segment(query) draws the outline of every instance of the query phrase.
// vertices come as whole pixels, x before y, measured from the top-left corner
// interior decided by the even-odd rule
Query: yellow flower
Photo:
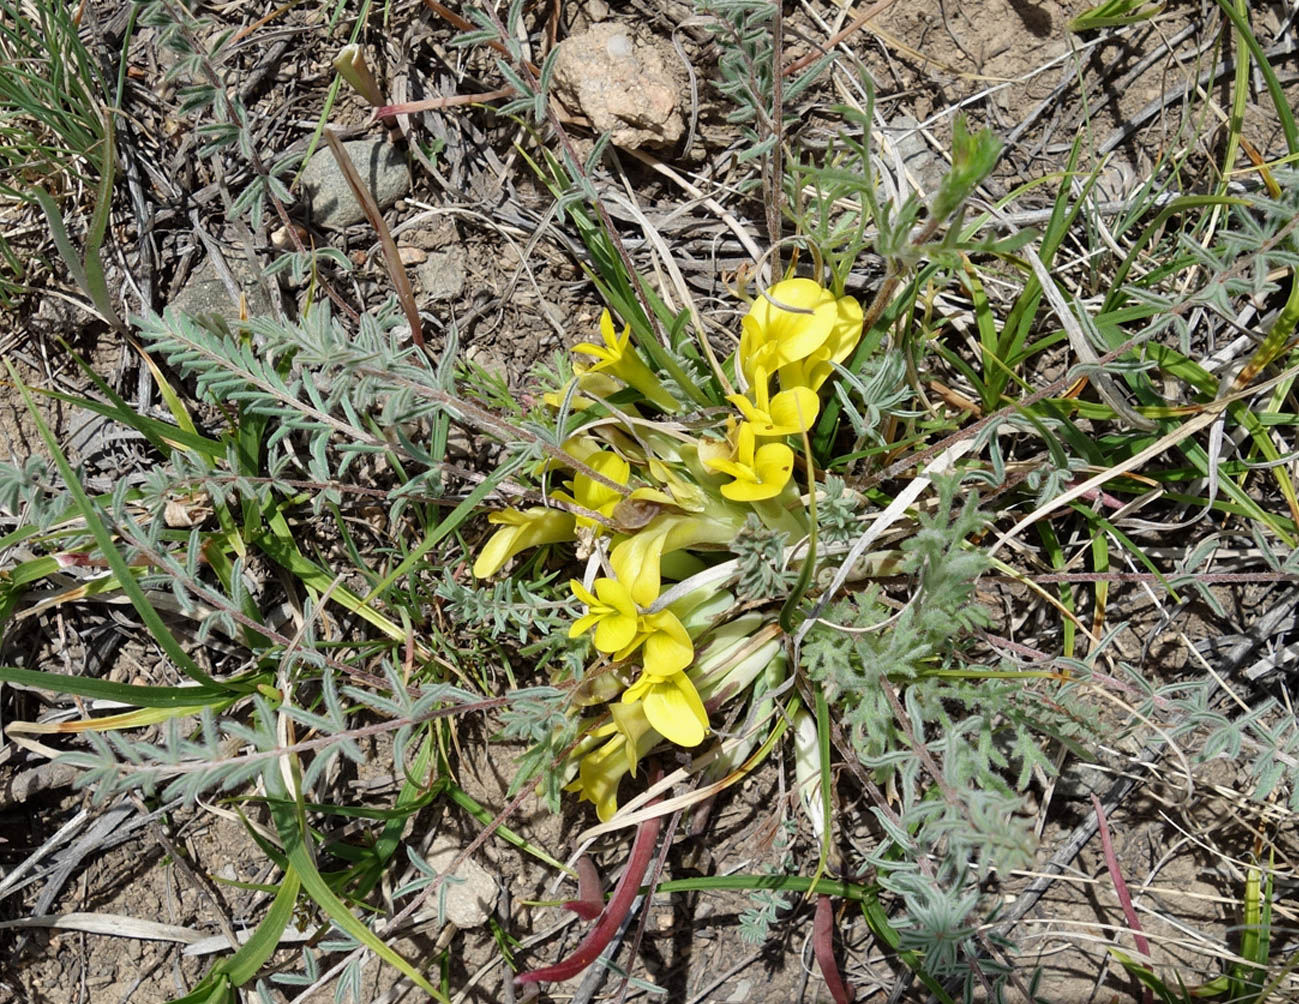
[[[725,544],[733,540],[743,524],[743,514],[719,502],[708,511],[696,514],[668,512],[658,514],[633,534],[618,542],[610,553],[610,563],[619,581],[627,585],[636,603],[642,608],[651,606],[658,597],[661,587],[661,568],[664,555],[705,544]]]
[[[670,525],[668,520],[658,518],[615,546],[610,554],[610,563],[619,581],[626,584],[635,602],[642,607],[649,607],[657,598],[661,589],[660,563]]]
[[[578,388],[569,399],[571,411],[582,411],[594,405],[596,401],[581,392],[592,394],[599,398],[607,398],[621,389],[621,385],[606,374],[588,371],[574,378]],[[543,393],[543,401],[549,406],[558,410],[568,394],[568,387],[561,390]]]
[[[780,494],[792,475],[794,456],[792,449],[783,443],[769,443],[755,449],[755,433],[752,425],[746,422],[739,426],[734,460],[711,458],[706,461],[707,466],[736,479],[720,488],[723,496],[733,501],[754,502],[772,498]]]
[[[727,400],[735,405],[758,436],[781,436],[805,431],[811,427],[819,411],[819,400],[814,390],[804,386],[797,386],[779,393],[773,398],[769,397],[768,374],[764,368],[758,367],[755,373],[755,382],[752,388],[754,401],[740,394],[727,395]]]
[[[836,300],[830,292],[811,279],[795,278],[777,283],[756,300],[743,320],[739,359],[744,376],[753,384],[758,367],[769,373],[808,356],[822,346],[831,335],[837,315]]]
[[[630,349],[630,325],[625,325],[621,335],[616,334],[610,312],[606,309],[602,314],[600,324],[603,344],[584,342],[575,345],[572,351],[590,356],[597,360],[588,372],[599,372],[616,368],[628,351],[635,351]]]
[[[509,509],[489,514],[488,521],[502,526],[489,540],[479,553],[472,570],[475,577],[484,578],[493,574],[521,551],[544,544],[572,540],[575,535],[575,521],[572,514],[560,510],[541,507],[534,507],[526,510]]]
[[[586,590],[576,579],[570,581],[571,590],[588,608],[588,612],[570,627],[569,638],[576,637],[594,627],[594,645],[601,652],[614,653],[633,645],[638,633],[638,616],[635,603],[626,587],[614,579],[600,578],[594,582],[595,595]]]
[[[635,348],[630,345],[630,325],[625,325],[620,336],[615,331],[611,314],[605,309],[600,320],[602,344],[583,342],[574,346],[573,351],[593,358],[597,361],[584,373],[606,372],[639,391],[644,397],[664,411],[674,412],[679,408],[678,403],[643,362]]]
[[[705,494],[692,481],[679,475],[670,465],[651,456],[648,466],[650,476],[666,486],[669,494],[665,501],[691,512],[701,512],[705,505]]]
[[[654,613],[641,615],[638,621],[636,637],[623,652],[619,653],[618,658],[626,658],[640,644],[644,643],[643,662],[644,674],[657,679],[665,679],[689,666],[694,657],[693,645],[689,635],[676,614],[668,608]]]
[[[568,485],[572,490],[571,494],[560,491],[551,492],[551,498],[574,503],[609,518],[621,497],[620,493],[583,472],[578,472]],[[630,468],[626,460],[614,453],[607,451],[598,451],[581,458],[582,462],[609,480],[625,486],[629,482]],[[578,514],[576,518],[576,526],[602,528],[594,519]]]
[[[853,297],[845,296],[836,300],[836,316],[830,335],[822,345],[803,359],[792,362],[780,369],[781,387],[788,389],[804,386],[816,392],[834,370],[831,363],[842,364],[856,346],[861,336],[864,322],[862,307]]]
[[[677,671],[662,679],[647,671],[623,693],[622,700],[624,704],[640,704],[650,725],[665,738],[679,746],[694,747],[703,741],[708,729],[707,713],[694,685],[684,672]]]
[[[641,704],[613,704],[610,709],[614,722],[595,731],[594,737],[612,736],[607,742],[585,755],[579,765],[578,778],[567,786],[565,790],[580,793],[581,799],[594,802],[599,820],[606,822],[617,812],[617,789],[623,775],[630,772],[634,777],[638,761],[662,738],[650,725]]]

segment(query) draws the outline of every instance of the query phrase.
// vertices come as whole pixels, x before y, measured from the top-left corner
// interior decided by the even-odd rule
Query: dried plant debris
[[[122,10],[1,2],[0,141],[0,799],[2,999],[164,1002],[592,999],[646,988],[665,1000],[1287,1000],[1296,997],[1294,886],[1299,783],[1294,697],[1299,592],[1297,192],[1293,18],[1278,6],[990,1],[788,5],[756,0],[477,5],[243,12],[153,0]]]

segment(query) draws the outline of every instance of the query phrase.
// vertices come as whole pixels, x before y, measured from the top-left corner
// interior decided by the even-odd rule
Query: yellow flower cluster
[[[733,394],[726,397],[739,411],[744,421],[731,427],[728,439],[732,455],[707,458],[707,466],[734,479],[720,488],[723,496],[734,501],[755,502],[777,497],[790,481],[794,460],[793,450],[777,438],[810,430],[819,412],[818,390],[833,370],[832,363],[842,363],[860,339],[864,312],[854,297],[837,297],[811,279],[795,278],[777,283],[754,303],[742,323],[742,336],[737,359],[737,371],[748,382],[749,395]],[[780,391],[771,396],[771,378],[777,378]],[[759,438],[776,439],[757,446]]]
[[[522,551],[545,544],[582,539],[583,553],[596,552],[605,573],[586,583],[573,579],[569,587],[587,611],[570,627],[570,638],[589,634],[596,650],[609,659],[623,692],[609,710],[611,720],[592,729],[575,754],[577,777],[570,788],[596,804],[601,820],[615,812],[618,782],[661,738],[683,747],[697,747],[708,734],[708,715],[700,689],[723,701],[750,684],[757,671],[747,658],[741,679],[732,679],[716,665],[696,666],[695,641],[732,601],[724,592],[707,599],[694,594],[669,605],[659,603],[664,576],[679,579],[703,567],[704,551],[725,550],[755,509],[765,521],[789,519],[780,497],[798,495],[791,479],[796,454],[784,438],[810,430],[820,408],[818,392],[837,364],[845,360],[861,337],[863,314],[853,297],[838,297],[808,278],[778,282],[753,304],[744,321],[733,373],[748,391],[725,398],[739,413],[726,420],[725,439],[693,439],[647,420],[627,429],[599,421],[565,445],[575,475],[548,496],[565,508],[544,506],[493,513],[488,518],[500,527],[482,549],[473,567],[475,577],[491,576]],[[602,343],[580,343],[573,351],[595,361],[576,368],[579,394],[567,394],[571,407],[584,412],[623,387],[631,388],[650,406],[672,414],[681,406],[636,351],[626,327],[619,335],[607,310],[601,320]],[[546,396],[558,408],[562,395]]]

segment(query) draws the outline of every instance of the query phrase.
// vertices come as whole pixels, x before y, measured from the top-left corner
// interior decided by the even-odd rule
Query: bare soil
[[[1076,136],[1112,153],[1102,178],[1112,198],[1128,195],[1174,143],[1185,143],[1198,108],[1195,79],[1223,58],[1208,9],[1185,3],[1118,36],[1078,37],[1067,24],[1089,5],[1048,0],[913,0],[887,4],[845,43],[874,79],[883,118],[918,123],[930,153],[914,161],[917,187],[933,184],[957,108],[1012,142],[983,194],[990,202],[1061,171]],[[438,139],[434,174],[417,165],[413,192],[387,214],[401,247],[453,253],[464,262],[464,290],[434,312],[444,336],[454,319],[464,353],[517,388],[534,361],[590,335],[601,306],[548,213],[551,204],[512,145],[528,141],[517,122],[465,106],[419,116],[410,128],[424,141]],[[6,874],[86,813],[31,873],[39,879],[3,896],[0,917],[95,913],[151,920],[209,934],[254,923],[266,905],[264,859],[226,803],[173,812],[88,848],[75,843],[105,811],[37,753],[10,743],[0,753],[0,864]],[[1108,818],[1115,849],[1158,961],[1193,985],[1222,971],[1211,942],[1235,943],[1247,856],[1255,840],[1258,810],[1245,808],[1246,765],[1222,760],[1190,777],[1170,754]],[[655,896],[633,972],[665,989],[663,1000],[749,1003],[827,1000],[809,945],[811,907],[798,903],[782,916],[768,945],[750,946],[738,936],[743,894]],[[176,100],[161,83],[166,59],[145,31],[128,52],[129,103],[139,155],[163,167],[144,181],[155,217],[138,220],[125,199],[113,222],[120,247],[113,270],[148,276],[153,307],[168,303],[206,256],[187,207],[232,259],[246,254],[241,234],[221,222],[220,182],[194,154],[196,139],[168,110]],[[154,1004],[183,995],[212,964],[175,942],[36,927],[0,931],[0,1002]],[[1062,1004],[1137,999],[1138,989],[1107,949],[1134,950],[1099,844],[1093,837],[1013,932],[1025,972],[1042,967],[1041,998]],[[331,77],[327,66],[339,39],[324,29],[325,8],[296,6],[249,40],[244,71],[258,83],[249,96],[269,149],[305,149]],[[84,392],[91,389],[60,336],[131,401],[140,391],[138,358],[117,336],[62,301],[36,296],[0,337],[6,355],[29,386]],[[562,5],[560,36],[607,15],[664,40],[676,30],[699,87],[692,148],[657,152],[667,164],[726,188],[741,170],[730,163],[737,137],[712,86],[713,56],[684,3],[587,3]],[[160,684],[159,659],[105,603],[55,605],[11,629],[4,661]],[[1226,595],[1226,618],[1193,606],[1170,612],[1137,586],[1111,590],[1105,623],[1126,622],[1117,651],[1166,681],[1196,665],[1187,646],[1221,635],[1245,633],[1273,596]],[[776,867],[783,764],[771,764],[716,805],[706,839],[683,835],[664,863],[664,879]],[[391,9],[391,29],[371,32],[380,79],[413,98],[498,87],[489,59],[450,48],[451,27],[416,5]],[[641,209],[661,221],[701,302],[736,311],[725,285],[743,254],[722,225],[671,182],[624,153],[620,158]],[[495,917],[529,963],[559,958],[581,935],[556,902],[573,894],[530,856],[494,839],[475,855],[503,892]],[[452,945],[448,984],[470,1002],[511,1000],[499,943],[489,926],[452,932],[430,921],[394,946],[414,958]],[[925,999],[857,915],[838,916],[842,963],[861,1000]],[[139,463],[133,446],[78,434],[89,415],[42,397],[40,413],[97,485],[112,485],[116,466]],[[1035,791],[1044,865],[1091,812],[1088,783]],[[527,801],[507,824],[560,858],[593,819],[585,805],[557,818]],[[472,742],[456,766],[461,785],[494,814],[507,802],[510,764],[476,757]],[[0,461],[43,451],[34,424],[13,388],[0,384]],[[819,2],[788,10],[791,59],[851,21],[853,12]],[[387,282],[365,224],[343,233],[312,233],[358,261],[357,290],[371,301]],[[835,75],[817,92],[804,117],[806,134],[835,127],[827,107],[854,93],[846,75]],[[998,594],[1025,642],[1052,648],[1031,596]],[[362,997],[375,1002],[421,999],[387,968],[368,963]],[[1247,118],[1246,133],[1259,150],[1280,150],[1278,126],[1261,95]],[[33,719],[43,707],[39,695],[5,686],[0,705],[5,720]],[[452,831],[467,844],[478,830],[450,813],[427,809],[415,829]],[[360,133],[369,110],[345,91],[330,120]],[[1088,782],[1101,793],[1137,750],[1125,747]],[[278,985],[272,1000],[332,1001],[332,985],[309,992]],[[1049,206],[1055,182],[1021,192],[1012,210]],[[844,804],[844,832],[868,840],[863,805]],[[1295,872],[1295,827],[1290,816],[1276,842],[1290,856],[1277,869]],[[1207,164],[1217,148],[1217,120],[1195,123]],[[626,852],[616,838],[600,844],[602,868],[615,872]],[[1018,873],[998,879],[1008,905],[1035,876]],[[764,233],[757,206],[737,200],[729,208]],[[1216,76],[1202,86],[1225,106],[1224,82]],[[297,949],[284,949],[276,961],[289,969],[300,964]],[[51,902],[40,899],[56,875],[63,880]],[[144,818],[144,806],[126,804],[123,817]],[[466,454],[484,458],[482,444],[468,443]],[[96,2],[102,24],[116,13]]]

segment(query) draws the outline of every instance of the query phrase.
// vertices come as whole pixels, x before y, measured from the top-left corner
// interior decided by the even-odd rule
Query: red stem
[[[564,903],[564,907],[575,913],[586,921],[593,921],[601,914],[605,905],[599,876],[593,861],[586,855],[581,855],[576,864],[578,875],[578,898]]]
[[[1091,798],[1097,817],[1103,855],[1119,901],[1133,935],[1137,950],[1149,960],[1150,956],[1149,944],[1143,932],[1140,922],[1133,906],[1113,848],[1105,811],[1099,798],[1092,792]],[[1143,987],[1143,1004],[1153,1004],[1153,993],[1150,987]]]
[[[813,948],[815,957],[829,991],[836,1004],[849,1004],[853,999],[852,989],[843,982],[833,950],[833,912],[830,895],[819,895],[814,915],[813,938]]]
[[[608,945],[630,911],[652,858],[661,827],[661,818],[657,816],[640,823],[628,863],[609,902],[597,923],[569,957],[554,965],[516,975],[515,983],[521,985],[531,983],[566,980],[578,974],[594,962]]]

